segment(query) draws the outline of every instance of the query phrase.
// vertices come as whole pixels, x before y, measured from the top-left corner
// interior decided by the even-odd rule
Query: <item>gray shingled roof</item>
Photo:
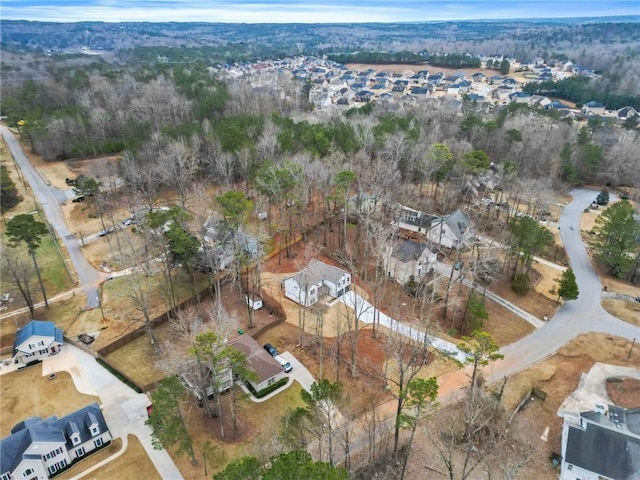
[[[14,340],[13,354],[17,354],[17,347],[19,346],[33,336],[40,336],[51,337],[56,341],[63,344],[63,333],[62,329],[56,327],[54,322],[46,321],[33,320],[17,331],[15,342]]]
[[[33,442],[41,442],[59,444],[65,444],[68,450],[74,447],[65,435],[71,425],[70,430],[79,434],[82,444],[93,437],[89,429],[90,425],[95,421],[98,425],[100,433],[106,432],[108,428],[98,404],[94,403],[59,419],[55,415],[43,420],[39,417],[32,417],[17,424],[12,430],[12,434],[0,441],[0,473],[12,472],[22,460],[27,449]]]
[[[295,275],[293,277],[301,288],[305,287],[307,285],[316,285],[320,283],[324,280],[327,280],[335,284],[339,281],[346,272],[338,268],[314,259],[309,264],[306,268],[302,270]]]
[[[420,243],[409,240],[405,240],[400,242],[393,247],[392,257],[395,258],[404,263],[411,261],[415,261],[419,259],[427,247],[427,245],[423,243]]]
[[[466,216],[459,210],[458,210],[443,218],[438,222],[434,222],[434,225],[444,221],[444,223],[448,225],[457,239],[461,239],[464,233],[467,229],[469,225],[469,222]]]
[[[584,431],[578,427],[570,426],[568,435],[565,462],[606,477],[622,480],[635,479],[640,473],[640,440],[629,436],[615,430],[590,423],[587,423],[587,427]]]

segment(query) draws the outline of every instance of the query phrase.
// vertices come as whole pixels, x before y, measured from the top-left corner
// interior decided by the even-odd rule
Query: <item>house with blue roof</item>
[[[594,101],[589,101],[584,104],[581,110],[583,114],[602,115],[605,113],[605,105],[601,103]]]
[[[101,410],[96,402],[59,419],[55,415],[43,420],[41,417],[31,417],[14,426],[9,436],[0,440],[0,480],[23,479],[45,479],[67,468],[92,452],[107,446],[113,440]]]
[[[33,320],[17,332],[13,347],[13,358],[15,363],[20,363],[25,365],[39,361],[51,355],[58,354],[63,344],[63,331],[52,322],[46,321]]]

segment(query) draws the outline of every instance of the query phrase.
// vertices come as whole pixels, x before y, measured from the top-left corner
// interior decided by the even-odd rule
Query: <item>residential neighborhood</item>
[[[640,480],[640,128],[640,87],[631,75],[638,68],[636,16],[526,19],[340,23],[346,5],[332,5],[321,24],[269,23],[93,21],[61,23],[2,19],[0,154],[2,192],[0,242],[0,480],[110,478],[179,479],[433,479]],[[381,4],[373,3],[365,9],[375,20]]]

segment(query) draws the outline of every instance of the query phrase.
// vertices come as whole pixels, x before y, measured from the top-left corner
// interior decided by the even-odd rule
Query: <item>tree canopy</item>
[[[637,241],[640,234],[640,224],[635,220],[633,207],[629,201],[623,200],[612,205],[605,210],[596,218],[591,245],[595,252],[597,257],[607,268],[610,274],[623,278],[630,270],[634,262],[634,255],[638,250]]]

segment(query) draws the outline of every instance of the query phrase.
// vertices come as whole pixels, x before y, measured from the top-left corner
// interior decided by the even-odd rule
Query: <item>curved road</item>
[[[584,209],[595,199],[597,191],[582,189],[577,189],[570,192],[574,199],[564,208],[559,221],[560,235],[577,280],[580,293],[578,299],[566,302],[545,326],[536,330],[529,335],[501,349],[504,359],[491,363],[483,372],[489,383],[514,374],[551,355],[578,335],[591,332],[605,333],[622,337],[631,340],[640,340],[640,327],[622,321],[606,312],[601,305],[602,287],[581,238],[580,227],[580,219]],[[441,397],[453,400],[462,394],[461,388],[468,385],[469,378],[466,369],[439,378]]]
[[[0,131],[12,155],[32,189],[37,200],[44,212],[46,218],[64,244],[76,272],[80,284],[87,297],[87,308],[95,308],[99,306],[98,285],[101,277],[99,272],[87,261],[81,249],[81,245],[68,228],[56,197],[52,189],[38,173],[25,156],[20,144],[8,128],[1,126]]]

